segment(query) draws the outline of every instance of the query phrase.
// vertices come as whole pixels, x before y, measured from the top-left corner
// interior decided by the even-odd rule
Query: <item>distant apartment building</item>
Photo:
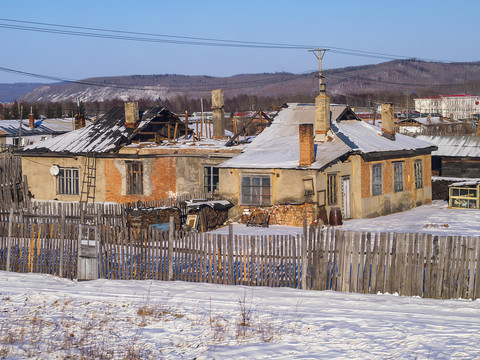
[[[475,114],[480,114],[480,96],[464,94],[460,94],[456,95],[444,95],[415,99],[415,110],[421,113],[435,114],[439,114],[444,117],[453,117],[453,119],[468,119],[474,117]]]

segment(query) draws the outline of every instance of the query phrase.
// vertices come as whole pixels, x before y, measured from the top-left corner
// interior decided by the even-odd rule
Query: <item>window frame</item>
[[[143,177],[144,175],[143,166],[143,162],[139,161],[125,161],[126,169],[126,195],[144,195],[144,181]],[[135,169],[136,166],[138,166],[138,169]]]
[[[250,206],[272,206],[271,175],[259,174],[242,174],[240,181],[240,199],[241,205]],[[258,182],[258,185],[253,183]]]
[[[75,167],[59,167],[59,172],[57,176],[57,195],[79,195],[79,169]]]
[[[337,173],[328,173],[327,176],[327,205],[332,206],[330,205],[335,205],[338,203],[337,190],[338,189],[337,184]]]
[[[215,166],[209,166],[207,165],[203,167],[203,191],[206,193],[213,193],[218,190],[219,182],[219,168]]]
[[[404,162],[402,161],[396,161],[398,162],[393,162],[393,176],[394,192],[400,192],[404,191]]]
[[[423,188],[423,161],[420,159],[414,161],[414,173],[415,185],[415,189],[418,189]]]
[[[378,163],[376,164],[372,164],[371,174],[372,178],[371,188],[372,192],[372,196],[376,196],[384,194],[383,193],[383,165],[382,163]]]

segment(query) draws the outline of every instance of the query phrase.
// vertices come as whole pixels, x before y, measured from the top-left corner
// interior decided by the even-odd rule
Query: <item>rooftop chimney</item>
[[[74,129],[76,130],[81,128],[85,127],[85,115],[83,114],[79,114],[75,115]]]
[[[395,140],[394,120],[393,109],[393,104],[391,103],[385,103],[381,105],[382,121],[382,132],[384,133],[381,135],[391,140]]]
[[[218,139],[225,138],[225,134],[224,111],[224,98],[222,89],[211,90],[212,103],[213,119],[213,137]]]
[[[299,166],[310,166],[315,160],[314,134],[313,128],[313,124],[309,123],[305,123],[303,124],[299,124],[299,145],[300,155]]]
[[[315,99],[315,141],[325,142],[327,138],[327,133],[330,128],[330,101],[329,97],[324,93],[326,92],[321,92]]]
[[[138,102],[127,102],[124,104],[125,110],[125,126],[128,128],[132,128],[132,129],[136,128],[140,119],[139,120],[139,115]]]
[[[31,110],[29,116],[29,126],[32,130],[35,126],[35,121],[33,113],[33,110],[31,106]]]

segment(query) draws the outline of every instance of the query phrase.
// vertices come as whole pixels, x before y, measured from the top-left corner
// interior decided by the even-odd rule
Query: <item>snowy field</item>
[[[359,219],[345,220],[342,226],[338,226],[339,229],[362,231],[414,232],[428,233],[440,235],[455,235],[476,236],[480,236],[480,210],[472,209],[449,209],[444,201],[435,201],[431,204],[422,206],[402,212],[370,219]],[[234,224],[234,234],[241,235],[262,235],[301,234],[304,230],[300,227],[293,227],[276,225],[272,225],[268,228],[251,227],[241,224]],[[228,227],[223,227],[214,231],[214,233],[228,234]]]
[[[266,288],[178,282],[101,280],[86,282],[77,282],[46,275],[0,272],[0,359],[195,359],[346,359],[467,359],[480,358],[480,300],[434,300],[385,294],[369,295],[322,291],[306,291],[287,288]],[[448,209],[442,201],[430,205],[378,218],[346,221],[341,228],[355,230],[412,232],[416,231],[447,235],[480,235],[480,210]],[[234,234],[301,234],[303,228],[279,226],[260,228],[234,224]],[[214,232],[228,234],[228,226]]]
[[[346,359],[471,359],[480,357],[480,302],[464,300],[438,300],[402,297],[393,295],[366,295],[324,291],[305,291],[286,288],[265,288],[177,282],[100,280],[79,283],[46,275],[0,272],[0,358],[13,359],[83,359],[104,358],[127,359],[214,359]]]

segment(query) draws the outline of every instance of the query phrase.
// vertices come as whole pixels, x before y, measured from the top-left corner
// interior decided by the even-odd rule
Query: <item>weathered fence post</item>
[[[174,240],[175,226],[174,217],[172,216],[170,218],[169,225],[169,229],[168,250],[168,266],[167,275],[168,281],[173,281],[173,244]]]
[[[302,240],[301,249],[301,279],[302,289],[307,289],[306,279],[307,275],[308,260],[307,251],[307,221],[308,220],[304,219],[303,228]]]
[[[228,283],[229,285],[233,285],[235,284],[234,277],[234,273],[233,252],[233,226],[231,223],[229,226],[229,232],[227,242],[228,263]]]
[[[60,235],[59,266],[59,272],[58,276],[63,278],[64,272],[63,264],[64,262],[64,250],[65,232],[66,218],[65,213],[65,209],[62,204],[59,204],[59,211],[61,216],[60,225]]]
[[[103,241],[101,234],[102,234],[102,228],[103,210],[99,205],[97,208],[97,220],[96,218],[97,223],[95,236],[96,246],[98,246],[97,251],[97,255],[99,259],[99,264],[100,278],[106,278],[105,265],[105,261]]]
[[[11,207],[9,216],[8,231],[7,253],[6,268],[6,272],[10,271],[11,254],[13,226],[14,209],[15,208]]]

